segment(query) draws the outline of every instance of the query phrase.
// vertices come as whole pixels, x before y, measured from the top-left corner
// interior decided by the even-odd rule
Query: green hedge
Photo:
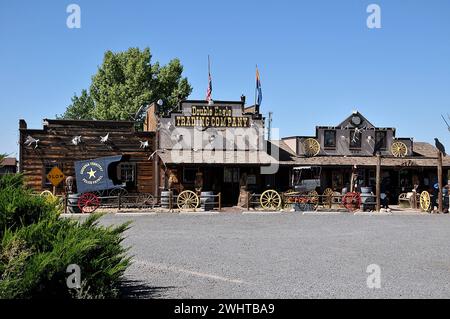
[[[99,225],[100,214],[93,215],[83,222],[76,221],[60,217],[56,203],[50,203],[44,199],[32,194],[23,187],[23,178],[19,176],[5,176],[0,179],[0,298],[114,298],[119,296],[119,289],[122,277],[130,262],[127,256],[127,250],[123,246],[124,232],[129,228],[129,224],[125,224],[115,227],[106,227]],[[73,263],[81,267],[81,289],[68,289],[66,283],[66,268]]]

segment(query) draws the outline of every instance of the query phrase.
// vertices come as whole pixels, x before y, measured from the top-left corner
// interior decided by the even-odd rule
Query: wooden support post
[[[438,207],[439,213],[443,214],[443,192],[442,194],[443,186],[443,161],[442,154],[439,150],[438,153],[438,169],[437,167],[438,181],[439,188],[438,197]]]
[[[220,212],[222,208],[221,203],[221,192],[219,192],[218,197],[219,204],[218,202],[219,206],[219,210]]]
[[[378,152],[377,157],[376,176],[376,210],[378,213],[381,209],[381,165],[381,156]]]

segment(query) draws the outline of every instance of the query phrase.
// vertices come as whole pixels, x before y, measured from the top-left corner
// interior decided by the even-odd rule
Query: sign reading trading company
[[[47,179],[51,182],[52,185],[56,187],[57,186],[64,180],[65,176],[61,170],[58,167],[54,166],[47,175]]]
[[[249,127],[249,118],[242,116],[233,116],[233,113],[231,107],[215,106],[191,106],[191,115],[175,116],[175,122],[176,126],[187,127],[193,127],[197,126],[204,127]]]

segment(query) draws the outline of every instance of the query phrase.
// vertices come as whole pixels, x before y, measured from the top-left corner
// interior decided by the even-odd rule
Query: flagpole
[[[255,96],[254,100],[254,104],[256,108],[257,96],[257,84],[256,86],[257,77],[255,80],[255,93],[254,98]],[[256,73],[257,71],[257,63],[256,65]],[[256,77],[256,74],[255,75]]]

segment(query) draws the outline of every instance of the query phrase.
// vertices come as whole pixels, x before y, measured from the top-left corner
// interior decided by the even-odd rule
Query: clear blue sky
[[[353,0],[305,1],[170,1],[102,1],[98,0],[40,1],[0,0],[0,126],[0,151],[17,155],[18,119],[25,118],[31,128],[41,128],[43,119],[63,112],[74,94],[89,86],[90,79],[101,62],[105,50],[124,50],[130,47],[151,47],[154,59],[164,63],[175,57],[180,58],[185,68],[185,74],[193,86],[192,99],[204,99],[207,83],[207,55],[211,54],[213,77],[213,99],[238,100],[243,92],[253,102],[256,63],[260,69],[263,93],[262,112],[274,111],[274,127],[279,127],[281,136],[314,134],[314,125],[336,125],[354,109],[358,109],[377,126],[396,127],[398,136],[431,142],[438,136],[450,150],[450,135],[440,117],[441,113],[450,113],[450,0],[374,1]],[[366,7],[372,3],[380,4],[382,12],[382,29],[368,30]],[[81,6],[81,29],[67,29],[66,24],[66,8],[71,2]]]

